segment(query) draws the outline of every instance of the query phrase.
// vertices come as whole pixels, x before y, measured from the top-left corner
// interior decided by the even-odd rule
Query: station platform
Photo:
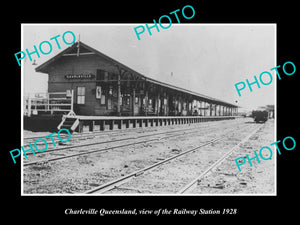
[[[65,116],[65,121],[69,121],[69,125],[65,126],[63,122],[59,128],[70,128],[76,123],[76,129],[74,125],[73,129],[78,132],[88,132],[109,130],[142,127],[164,126],[182,124],[198,123],[203,122],[234,119],[237,117],[235,116],[146,116],[130,116],[126,117],[108,116],[88,116],[77,115],[73,116]]]
[[[60,129],[65,128],[73,131],[80,132],[87,132],[100,131],[121,129],[143,127],[163,126],[183,124],[198,123],[212,121],[227,120],[234,119],[238,116],[146,116],[100,116],[90,116],[70,114],[68,115],[48,115],[24,116],[24,129],[34,131],[34,132],[43,131],[55,132]]]

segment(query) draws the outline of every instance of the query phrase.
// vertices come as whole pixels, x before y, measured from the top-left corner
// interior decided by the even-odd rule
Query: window
[[[109,73],[106,71],[101,70],[97,70],[96,76],[96,80],[98,80],[107,81],[109,77]]]
[[[102,70],[97,70],[96,75],[96,80],[104,80],[104,71]]]
[[[77,104],[85,104],[85,87],[77,87]]]

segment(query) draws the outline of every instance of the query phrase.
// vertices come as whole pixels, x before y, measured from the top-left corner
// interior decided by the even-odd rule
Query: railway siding
[[[238,127],[237,131],[234,131],[223,133],[220,138],[208,145],[201,147],[202,143],[198,140],[194,141],[192,149],[196,150],[181,157],[160,166],[136,178],[125,184],[120,186],[108,193],[136,193],[169,194],[177,193],[179,189],[198,175],[202,171],[206,170],[208,166],[215,162],[220,158],[234,146],[243,138],[248,131],[258,126],[252,124],[245,127]],[[183,144],[189,142],[189,138],[185,140],[182,140]],[[191,149],[184,146],[184,150]],[[216,136],[220,137],[220,133]]]
[[[185,151],[215,138],[219,138],[221,134],[232,133],[232,137],[223,144],[213,144],[206,153],[212,155],[221,156],[227,145],[231,146],[237,143],[239,139],[238,134],[243,127],[252,127],[258,125],[243,119],[237,119],[232,121],[224,121],[203,123],[190,125],[177,126],[183,130],[187,128],[195,128],[194,130],[182,131],[182,135],[176,136],[177,132],[167,135],[157,135],[152,142],[144,142],[142,141],[148,139],[153,139],[153,137],[138,138],[132,141],[140,141],[140,143],[125,147],[116,148],[111,151],[94,152],[93,154],[85,154],[74,157],[51,162],[43,162],[33,165],[24,168],[24,194],[42,193],[47,194],[57,193],[74,194],[80,194],[120,177],[124,177],[133,172],[162,161],[169,157],[175,156]],[[92,149],[108,148],[113,145],[107,143],[100,146],[95,145],[91,147],[74,148],[67,151],[51,151],[52,157],[58,154],[63,154],[79,152],[86,153]],[[155,127],[146,129],[142,128],[128,133],[128,137],[135,136],[146,136],[149,134],[162,133],[162,129],[157,129]],[[186,171],[191,171],[195,170],[189,160],[183,156],[175,161],[182,164],[182,172],[185,166]],[[116,193],[158,193],[145,186],[144,190],[139,186],[136,191],[130,190],[118,192]],[[175,182],[176,178],[168,178],[160,177],[161,181],[166,183]],[[195,162],[196,167],[206,166],[199,157],[199,162]],[[164,131],[175,131],[174,127],[164,127]],[[94,139],[88,139],[84,142],[94,142],[100,138],[96,136]],[[118,138],[116,133],[115,139],[127,138],[126,133]],[[46,153],[37,157],[47,159]],[[143,177],[146,173],[141,172],[137,177]],[[178,187],[188,180],[184,178]],[[212,159],[206,158],[209,163]],[[104,140],[111,140],[109,138]],[[233,133],[236,133],[235,137]]]
[[[260,164],[256,161],[253,161],[253,167],[247,166],[240,173],[237,169],[234,159],[241,155],[252,154],[254,150],[259,150],[263,146],[274,142],[274,122],[270,120],[266,122],[265,126],[254,135],[246,142],[242,145],[208,176],[201,180],[198,186],[190,193],[193,194],[205,193],[210,194],[268,194],[272,195],[276,193],[275,183],[276,175],[276,160],[277,154],[274,154],[271,160],[267,160]]]

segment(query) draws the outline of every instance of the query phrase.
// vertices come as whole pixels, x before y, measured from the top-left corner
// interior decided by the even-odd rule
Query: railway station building
[[[164,125],[169,124],[201,122],[226,119],[234,119],[238,112],[238,107],[233,104],[178,87],[148,77],[134,70],[110,57],[83,43],[78,41],[41,65],[35,68],[36,72],[48,74],[48,92],[43,95],[38,95],[33,98],[28,96],[24,98],[24,129],[40,131],[45,129],[51,131],[58,129],[65,128],[75,131],[83,132],[84,127],[88,126],[90,131],[94,130],[95,126],[100,126],[99,130],[104,130],[107,125],[111,130],[116,124],[120,130],[124,124],[128,127],[136,127],[138,122],[140,127],[156,124]]]
[[[194,115],[203,116],[232,116],[237,115],[237,106],[229,103],[206,96],[178,87],[152,79],[139,73],[82,42],[75,42],[73,45],[66,49],[36,68],[36,72],[39,72],[48,74],[48,93],[57,93],[66,92],[67,97],[73,97],[72,108],[75,114],[79,115],[100,116],[190,116]]]

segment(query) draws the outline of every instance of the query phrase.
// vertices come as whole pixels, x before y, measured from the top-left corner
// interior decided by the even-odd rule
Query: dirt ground
[[[277,151],[269,145],[274,142],[274,120],[268,120],[262,129],[261,129],[231,155],[218,167],[211,173],[201,181],[197,188],[191,193],[208,194],[251,194],[276,195],[276,188],[275,184],[276,180],[276,155]],[[267,146],[271,147],[273,151],[273,157],[269,160],[262,160],[260,157],[260,163],[255,159],[251,160],[252,168],[247,160],[244,165],[240,165],[241,171],[240,173],[234,160],[240,157],[246,157],[247,153],[250,159],[255,156],[254,151],[256,151],[259,156],[259,151],[263,146]],[[268,158],[270,153],[267,151],[262,151],[263,157]]]
[[[202,150],[198,155],[182,157],[169,163],[164,167],[151,171],[151,176],[147,175],[147,179],[136,184],[137,191],[132,191],[134,186],[127,185],[131,187],[131,191],[117,190],[111,194],[142,193],[173,193],[185,183],[192,179],[212,161],[212,157],[219,157],[235,143],[239,141],[237,137],[247,134],[247,130],[242,133],[240,130],[247,125],[252,128],[258,124],[248,123],[251,119],[238,119],[226,121],[210,122],[196,124],[146,128],[141,128],[125,132],[108,134],[103,140],[108,140],[112,138],[117,138],[165,131],[175,129],[184,129],[193,127],[198,128],[186,135],[143,143],[115,149],[110,151],[98,152],[66,159],[24,167],[23,174],[23,194],[79,194],[111,180],[145,167],[197,145],[201,144],[235,128],[236,132],[232,132],[231,141],[224,144],[216,144]],[[217,168],[215,172],[209,174],[193,192],[195,194],[250,194],[248,193],[270,194],[274,193],[274,159],[263,161],[258,165],[255,161],[252,168],[247,163],[242,166],[242,172],[238,171],[234,161],[235,158],[253,154],[253,150],[258,150],[263,146],[267,146],[274,141],[274,121],[268,121],[261,130],[231,156]],[[67,150],[73,152],[82,152],[100,148],[98,145],[97,146]],[[83,139],[79,143],[93,142],[95,139]],[[27,132],[25,133],[34,136],[42,135],[33,133]],[[51,155],[65,154],[64,151]],[[107,144],[100,147],[108,147],[113,145]],[[36,156],[42,159],[48,156]],[[152,184],[147,186],[146,182]]]

